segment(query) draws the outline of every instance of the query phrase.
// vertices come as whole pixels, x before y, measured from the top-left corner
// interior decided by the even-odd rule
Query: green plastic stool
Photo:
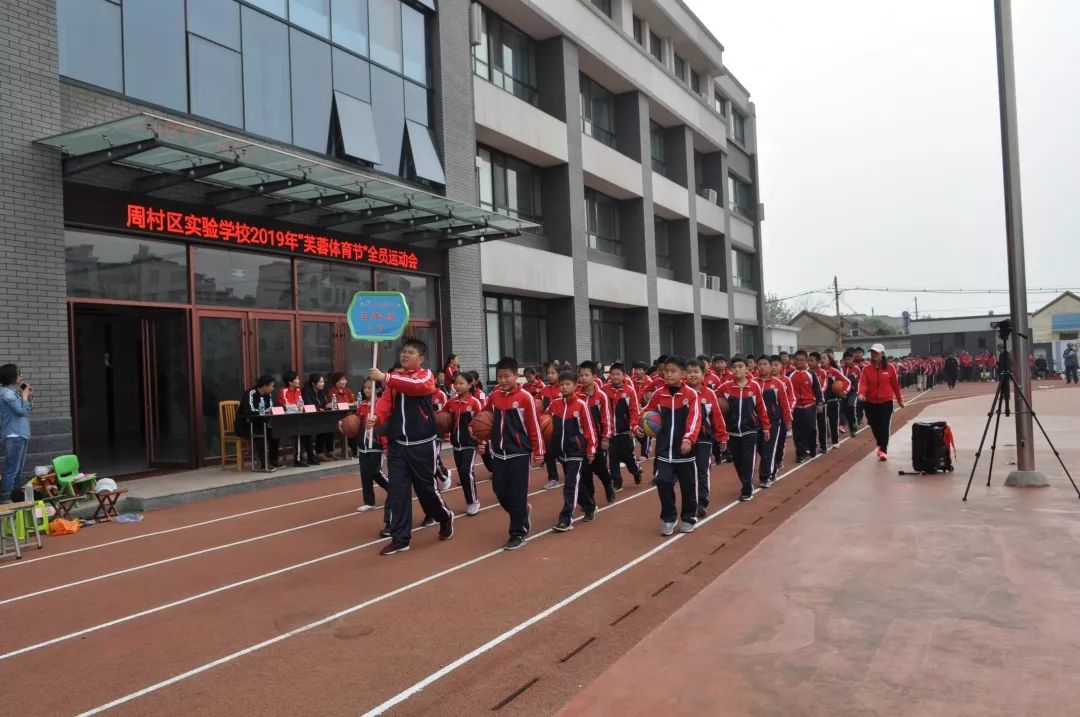
[[[44,501],[36,501],[31,510],[20,510],[15,514],[13,522],[14,526],[14,535],[9,527],[9,521],[4,521],[0,526],[0,532],[3,536],[26,542],[29,538],[29,533],[34,526],[27,518],[28,513],[32,515],[34,520],[37,524],[38,533],[48,533],[48,519]]]

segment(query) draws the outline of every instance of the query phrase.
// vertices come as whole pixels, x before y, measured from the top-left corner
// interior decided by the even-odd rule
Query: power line
[[[914,294],[918,293],[929,294],[1010,294],[1009,289],[927,289],[905,288],[873,287],[855,286],[851,287],[844,287],[841,291],[857,291]],[[1027,294],[1046,294],[1053,293],[1057,294],[1076,290],[1069,288],[1049,287],[1028,289]]]

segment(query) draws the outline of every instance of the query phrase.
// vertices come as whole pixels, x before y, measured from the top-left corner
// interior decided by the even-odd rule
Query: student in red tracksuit
[[[647,373],[648,364],[636,360],[633,364],[632,373],[632,382],[639,401],[639,417],[652,394],[652,385]],[[650,446],[649,436],[641,435],[637,437],[642,462],[648,457]]]
[[[772,370],[772,377],[778,379],[786,389],[789,408],[793,413],[795,406],[795,397],[794,388],[789,375],[785,374],[784,367],[779,355],[772,355],[770,359]],[[780,435],[778,443],[778,454],[774,473],[780,471],[784,465],[784,453],[788,437],[792,435],[792,423],[788,422],[787,424],[780,426]]]
[[[755,472],[759,432],[767,442],[771,437],[771,426],[759,384],[749,376],[745,359],[736,355],[731,362],[735,379],[724,383],[720,389],[719,396],[727,400],[729,408],[725,416],[726,425],[729,436],[729,450],[742,485],[740,500],[747,501],[753,499],[753,478]]]
[[[813,351],[808,354],[808,368],[816,377],[821,388],[823,400],[823,409],[816,414],[816,434],[819,452],[824,453],[828,451],[827,428],[824,406],[824,402],[828,400],[829,390],[827,373],[821,366],[821,353]]]
[[[533,368],[529,367],[524,370],[525,383],[522,386],[527,392],[535,398],[539,397],[541,391],[545,388],[546,384],[539,378],[537,371]]]
[[[470,376],[459,372],[454,379],[453,386],[456,396],[448,401],[441,411],[450,415],[453,419],[453,426],[450,432],[450,440],[460,481],[467,506],[466,515],[473,516],[479,512],[480,504],[476,488],[474,469],[474,461],[477,449],[477,442],[469,430],[469,425],[474,417],[483,410],[483,405],[471,392]]]
[[[375,484],[388,493],[389,489],[387,480],[382,471],[382,459],[388,443],[385,435],[377,435],[372,431],[364,430],[357,438],[358,453],[363,502],[357,509],[358,512],[366,512],[376,507]],[[367,419],[376,389],[376,383],[369,378],[364,381],[362,388],[362,401],[357,405],[356,414],[363,420]],[[389,505],[384,501],[384,537],[389,537]]]
[[[763,432],[759,438],[758,449],[761,460],[760,476],[759,480],[761,488],[768,488],[774,482],[781,463],[786,435],[791,430],[792,416],[787,384],[784,379],[774,375],[774,364],[777,371],[782,368],[778,356],[770,357],[762,355],[757,360],[757,373],[765,407],[772,429],[767,439]]]
[[[547,384],[539,391],[538,396],[541,400],[545,413],[549,409],[554,400],[560,396],[560,372],[556,363],[550,363],[546,369]],[[557,488],[559,484],[556,453],[552,448],[553,444],[549,444],[545,454],[545,464],[548,480],[543,487],[546,491]]]
[[[697,521],[697,494],[698,486],[694,449],[701,427],[701,412],[698,394],[685,384],[687,363],[685,358],[676,355],[664,357],[662,368],[664,387],[653,392],[645,411],[657,411],[661,418],[661,428],[655,439],[655,480],[661,505],[661,536],[671,536],[678,520],[681,514],[680,532],[691,533]],[[681,511],[677,510],[675,499],[675,486],[678,482],[682,502]]]
[[[594,460],[598,445],[596,432],[588,406],[577,393],[577,374],[568,370],[559,373],[560,396],[554,400],[548,410],[552,420],[552,438],[550,446],[555,452],[558,462],[562,464],[564,473],[564,504],[553,530],[557,532],[567,532],[573,529],[572,517],[575,507],[582,500],[579,494],[580,482],[583,465]],[[596,505],[591,496],[586,496],[583,505],[584,521],[590,522],[595,518]]]
[[[622,488],[622,466],[624,463],[633,476],[635,484],[641,484],[642,472],[636,461],[634,454],[633,429],[640,422],[640,405],[636,391],[626,375],[624,363],[616,362],[609,369],[609,380],[603,389],[608,395],[611,401],[614,427],[608,450],[610,472],[615,490]]]
[[[790,375],[791,371],[794,370],[790,354],[785,351],[780,351],[778,354],[782,368],[782,373],[785,377]]]
[[[817,455],[817,413],[824,410],[824,398],[821,385],[816,374],[809,370],[807,352],[799,348],[794,355],[794,369],[789,376],[795,397],[793,413],[793,437],[796,450],[796,462],[800,463]]]
[[[727,447],[728,435],[723,416],[717,401],[716,393],[705,384],[705,368],[709,365],[699,359],[687,361],[687,385],[698,393],[701,412],[701,428],[694,449],[698,487],[697,499],[698,505],[696,515],[699,519],[704,518],[707,514],[711,489],[711,472],[714,444],[720,444],[722,450]]]
[[[518,383],[518,363],[512,357],[503,357],[496,365],[496,387],[488,398],[485,408],[494,413],[494,422],[490,438],[481,451],[490,454],[492,461],[492,486],[501,505],[509,516],[509,538],[503,550],[515,550],[523,547],[531,526],[531,507],[527,501],[531,454],[536,466],[542,465],[545,454],[535,401]]]
[[[859,427],[856,415],[856,408],[858,397],[858,390],[860,383],[861,367],[854,362],[854,350],[848,348],[843,352],[841,369],[851,386],[845,398],[843,408],[846,421],[852,436],[857,435]]]
[[[580,494],[591,498],[595,493],[594,475],[599,477],[605,492],[605,497],[608,503],[615,502],[615,493],[623,489],[621,485],[615,487],[607,461],[607,451],[614,432],[614,423],[610,397],[596,384],[596,365],[590,361],[584,361],[578,367],[579,390],[578,394],[590,408],[594,425],[598,435],[598,446],[594,460],[583,466]]]
[[[384,385],[384,390],[376,405],[376,417],[366,419],[367,427],[372,428],[378,423],[386,426],[389,444],[387,464],[388,471],[391,542],[380,551],[380,555],[390,555],[410,549],[412,517],[411,497],[414,490],[425,513],[440,523],[439,540],[449,540],[453,535],[453,514],[438,493],[434,468],[437,460],[435,414],[433,395],[436,390],[433,373],[422,365],[427,352],[426,343],[415,338],[404,341],[399,354],[400,368],[387,374],[374,367],[369,370],[369,378]]]
[[[832,354],[827,352],[822,355],[820,367],[825,372],[825,378],[822,383],[825,402],[824,416],[833,448],[837,447],[839,443],[839,434],[841,407],[852,387],[850,380],[839,369],[834,363]],[[838,380],[844,385],[843,392],[839,396],[833,391],[832,386]]]
[[[860,377],[859,400],[863,407],[878,446],[877,453],[878,459],[884,462],[887,458],[887,454],[894,400],[903,409],[904,403],[895,367],[889,363],[881,344],[876,344],[871,347],[871,361],[864,368]]]

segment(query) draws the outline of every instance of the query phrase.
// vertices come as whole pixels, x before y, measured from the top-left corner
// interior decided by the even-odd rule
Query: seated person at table
[[[267,430],[267,444],[264,449],[262,427],[258,422],[251,421],[251,417],[270,413],[275,385],[275,378],[270,375],[263,375],[258,378],[255,386],[245,392],[241,398],[234,424],[235,435],[240,438],[250,438],[254,433],[254,440],[252,448],[256,461],[261,464],[264,462],[264,455],[268,457],[269,465],[260,465],[265,469],[273,470],[282,466],[278,459],[279,441]]]
[[[356,396],[348,386],[348,379],[345,373],[341,372],[336,372],[330,375],[330,387],[327,394],[332,406],[334,397],[340,407],[347,403],[350,408],[355,409],[357,400]],[[347,458],[354,458],[357,454],[359,443],[359,438],[351,438],[347,440]]]
[[[325,433],[314,436],[307,436],[303,437],[305,451],[308,457],[309,464],[316,465],[323,461],[330,461],[335,460],[332,454],[333,434]],[[319,411],[329,410],[328,397],[325,391],[326,378],[320,373],[311,373],[302,392],[302,398],[305,406],[312,405]]]
[[[275,396],[275,404],[284,408],[287,413],[302,412],[305,402],[300,384],[300,378],[298,372],[290,370],[283,373],[282,378],[283,385],[277,392]],[[305,436],[300,439],[300,450],[297,450],[295,463],[296,467],[307,467],[309,463],[318,464],[317,460],[311,462],[305,456],[315,457],[310,438]]]

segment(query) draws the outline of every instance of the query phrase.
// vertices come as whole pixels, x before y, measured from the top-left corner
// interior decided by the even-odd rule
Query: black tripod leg
[[[992,442],[987,481],[986,487],[990,487],[992,478],[992,471],[996,453],[996,443],[999,433],[1000,422],[1001,416],[1000,403],[999,401],[998,408],[995,412],[996,417]],[[1005,393],[1007,390],[1002,383],[1001,392]]]
[[[1000,416],[999,409],[1002,391],[1002,385],[1000,382],[998,388],[995,394],[991,408],[987,415],[987,420],[975,457],[964,493],[962,500],[966,502],[977,466],[979,461],[992,418],[997,412]]]
[[[1043,436],[1052,450],[1054,454],[1077,494],[1080,499],[1080,489],[1068,470],[1059,452],[1053,444],[1023,391],[1019,391],[1018,395],[1031,414],[1034,422],[1039,428]]]

